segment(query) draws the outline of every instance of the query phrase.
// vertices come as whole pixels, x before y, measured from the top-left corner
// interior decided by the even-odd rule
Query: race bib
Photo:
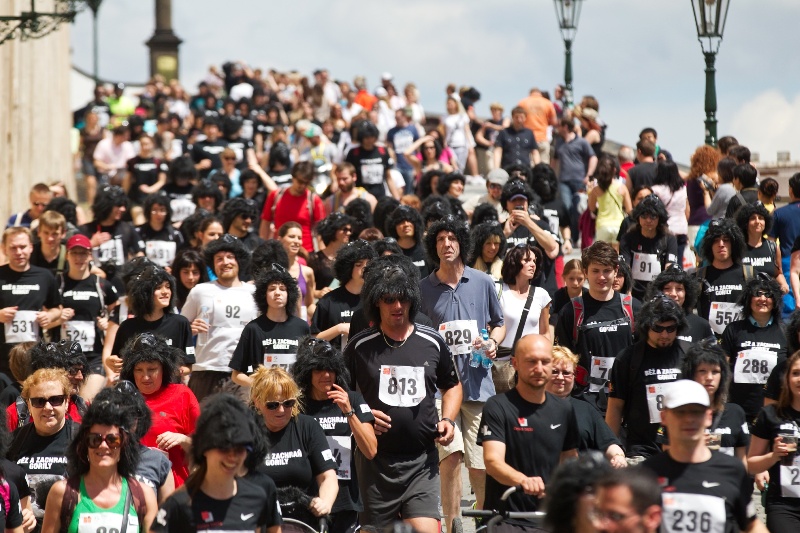
[[[382,163],[361,164],[362,182],[367,185],[376,185],[384,182],[385,170]]]
[[[264,366],[268,368],[275,366],[283,368],[285,370],[289,371],[294,363],[296,362],[296,354],[292,353],[293,354],[264,354]]]
[[[248,323],[256,317],[253,314],[253,304],[252,295],[243,291],[231,291],[231,295],[227,293],[222,296],[218,296],[214,299],[213,312],[210,324],[213,327],[228,328],[242,328]]]
[[[424,368],[420,367],[382,365],[380,369],[379,388],[379,399],[385,404],[396,407],[412,407],[420,404],[425,397]]]
[[[708,320],[711,327],[714,332],[721,335],[728,324],[741,319],[743,311],[742,306],[735,303],[723,302],[711,302]]]
[[[439,329],[439,333],[444,339],[450,350],[452,355],[463,355],[471,353],[472,349],[472,341],[478,336],[477,320],[455,320],[440,324]]]
[[[663,509],[663,522],[664,530],[669,533],[684,533],[688,532],[705,533],[725,533],[726,517],[725,500],[720,497],[708,495],[681,493],[664,493],[662,497]]]
[[[661,271],[661,265],[659,260],[657,254],[634,253],[632,267],[631,267],[633,279],[648,282],[654,280]]]
[[[125,262],[125,256],[123,250],[123,244],[121,239],[113,238],[98,246],[100,247],[93,248],[93,253],[94,259],[100,263],[111,263],[119,266]]]
[[[668,387],[671,383],[661,383],[661,384],[646,385],[646,396],[650,420],[650,423],[661,423],[661,412],[663,409],[663,402]]]
[[[745,384],[757,384],[761,385],[766,384],[770,374],[777,363],[777,354],[769,350],[763,349],[753,348],[739,352],[736,361],[734,371],[734,382]]]
[[[61,339],[65,339],[71,342],[78,342],[84,352],[94,352],[96,330],[94,321],[69,321],[61,325]]]
[[[39,339],[39,325],[36,321],[37,311],[17,311],[11,322],[4,324],[5,342],[8,344],[14,344],[23,342],[36,341]]]
[[[163,268],[171,265],[174,260],[176,253],[176,243],[172,241],[147,241],[145,245],[145,251],[147,258]]]
[[[794,464],[791,466],[780,465],[781,492],[782,497],[800,498],[800,456],[795,456]]]
[[[598,392],[604,388],[608,382],[611,369],[614,363],[615,358],[611,357],[591,357],[590,384],[590,392]]]
[[[337,478],[341,480],[351,480],[351,436],[326,436],[331,451],[332,451],[334,459],[337,463]]]
[[[119,532],[122,524],[122,514],[111,512],[97,512],[95,513],[80,513],[78,524],[78,533],[110,533]],[[138,517],[135,512],[128,513],[128,531],[138,531]]]
[[[170,200],[170,206],[172,209],[172,214],[171,218],[172,222],[181,222],[183,221],[195,212],[196,208],[196,204],[194,204],[190,198],[178,198]]]

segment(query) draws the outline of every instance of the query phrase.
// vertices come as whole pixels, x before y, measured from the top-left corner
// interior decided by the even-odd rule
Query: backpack
[[[584,306],[582,296],[578,296],[571,299],[574,313],[573,338],[573,342],[576,347],[578,343],[579,333],[579,329],[583,322],[584,318]],[[629,320],[632,331],[635,331],[634,318],[632,307],[633,296],[620,293],[620,298],[624,313]]]
[[[310,223],[313,228],[315,222],[314,217],[314,200],[316,193],[312,190],[308,188],[308,209],[309,213]],[[288,186],[281,189],[277,192],[271,207],[271,218],[274,223],[275,217],[276,209],[279,202],[288,189]]]
[[[60,524],[60,530],[62,533],[67,532],[76,506],[79,498],[80,482],[80,477],[76,476],[68,477],[61,505]],[[138,519],[140,528],[144,527],[145,523],[145,518],[147,511],[145,497],[141,486],[137,480],[130,478],[126,478]]]
[[[753,266],[748,264],[742,264],[742,269],[745,280],[746,281],[753,277],[755,274],[755,270]],[[696,273],[697,277],[702,283],[705,281],[707,272],[708,264],[697,269]]]

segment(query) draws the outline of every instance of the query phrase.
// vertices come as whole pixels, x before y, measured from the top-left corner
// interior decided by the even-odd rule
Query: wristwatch
[[[455,422],[452,419],[444,417],[440,420],[449,422],[453,427],[454,429],[456,426]]]
[[[353,409],[352,408],[349,412],[345,413],[345,417],[348,418],[356,414],[356,411]]]

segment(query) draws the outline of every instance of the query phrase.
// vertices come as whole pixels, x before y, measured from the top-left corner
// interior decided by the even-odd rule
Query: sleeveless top
[[[601,227],[619,227],[624,219],[625,215],[622,195],[618,192],[619,186],[623,183],[618,179],[614,179],[606,192],[600,195],[597,200],[598,209],[597,213],[596,226]]]
[[[106,531],[120,531],[124,509],[124,505],[129,488],[127,481],[123,476],[120,497],[117,503],[112,508],[102,508],[95,504],[86,492],[83,476],[80,482],[80,498],[76,504],[67,533],[94,533],[102,528]],[[128,531],[139,531],[137,511],[132,498],[128,515]]]

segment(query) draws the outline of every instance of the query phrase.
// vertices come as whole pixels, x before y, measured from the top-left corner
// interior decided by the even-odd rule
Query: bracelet
[[[351,410],[343,415],[347,418],[348,418],[356,414],[356,411],[353,409],[351,409]]]
[[[456,426],[455,422],[452,419],[444,417],[440,420],[449,422],[453,427],[454,429]]]

